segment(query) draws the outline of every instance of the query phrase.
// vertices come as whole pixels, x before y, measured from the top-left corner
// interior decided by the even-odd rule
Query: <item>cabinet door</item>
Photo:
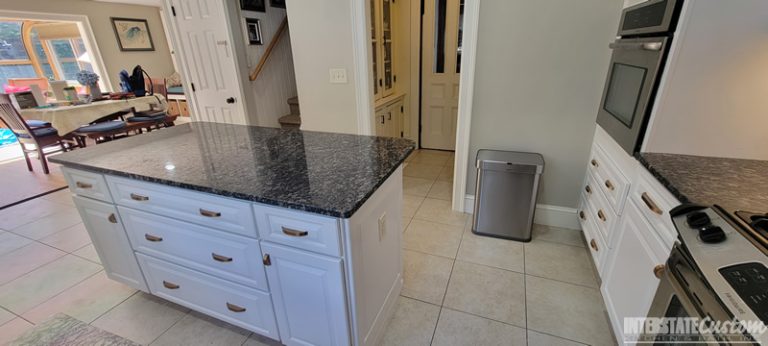
[[[372,67],[374,96],[374,100],[377,100],[381,98],[380,78],[379,64],[380,46],[379,48],[380,43],[379,24],[380,24],[379,15],[380,11],[377,0],[371,0],[370,3],[370,33],[372,49],[372,53],[371,57],[372,61]]]
[[[74,200],[77,207],[106,273],[109,278],[146,292],[148,288],[140,270],[135,256],[115,206],[105,203],[74,195]]]
[[[387,107],[377,109],[374,116],[375,132],[376,136],[387,136],[386,129],[386,119]]]
[[[393,5],[391,0],[382,0],[381,2],[382,20],[381,18],[382,37],[381,44],[383,88],[382,92],[384,97],[391,95],[393,92],[394,85],[393,40],[393,30],[392,7]]]
[[[634,202],[627,202],[618,228],[616,245],[609,256],[602,289],[606,304],[617,338],[623,341],[623,321],[625,317],[643,317],[647,315],[660,280],[654,276],[654,269],[657,265],[664,264],[669,254],[664,255],[664,247],[660,240],[656,238],[655,232],[642,215]]]
[[[268,280],[271,291],[281,339],[287,345],[350,345],[344,282],[341,259],[314,254],[262,241],[262,251],[264,255]]]

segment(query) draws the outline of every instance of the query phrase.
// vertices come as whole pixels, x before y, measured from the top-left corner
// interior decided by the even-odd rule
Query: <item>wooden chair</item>
[[[47,162],[46,155],[53,153],[64,151],[68,151],[78,146],[75,142],[69,140],[72,138],[66,138],[59,136],[58,131],[54,128],[49,126],[43,127],[32,127],[25,121],[12,104],[11,99],[8,94],[0,94],[0,119],[17,137],[27,164],[29,171],[33,171],[32,165],[29,156],[30,153],[36,153],[45,174],[50,174]],[[46,153],[44,149],[58,147],[60,148]]]

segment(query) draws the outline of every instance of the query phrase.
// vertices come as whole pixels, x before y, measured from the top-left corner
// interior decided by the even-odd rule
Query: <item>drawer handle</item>
[[[229,310],[233,312],[239,313],[247,311],[245,310],[247,309],[227,302],[226,305]]]
[[[582,220],[586,220],[586,216],[584,212],[585,211],[579,211],[579,216]]]
[[[146,233],[145,235],[145,239],[151,242],[159,242],[163,241],[163,238],[158,236],[153,235]]]
[[[271,266],[271,258],[269,254],[264,254],[263,257],[263,264],[266,266]]]
[[[591,195],[592,191],[591,187],[588,185],[585,186],[585,191],[589,194]]]
[[[181,287],[177,284],[172,283],[167,281],[163,281],[163,284],[165,288],[172,289],[177,289]]]
[[[145,201],[149,200],[149,197],[133,193],[131,193],[130,196],[131,199],[138,201]]]
[[[665,270],[665,265],[663,264],[658,264],[660,265],[656,265],[653,269],[653,272],[655,276],[656,277],[660,279],[661,279]]]
[[[590,247],[596,251],[600,251],[599,250],[598,246],[595,240],[593,239],[591,239],[590,243]]]
[[[646,191],[641,194],[641,198],[648,208],[653,212],[659,215],[663,215],[663,212],[651,198]]]
[[[610,180],[606,180],[604,184],[605,184],[605,185],[609,190],[613,191],[615,188],[611,181]]]
[[[112,213],[107,218],[110,223],[117,224],[117,220],[115,215],[116,214]]]
[[[607,222],[607,219],[602,209],[599,209],[597,213],[598,216],[603,222]]]
[[[221,213],[207,210],[201,208],[200,210],[199,208],[199,212],[202,216],[211,217],[220,217],[221,215]]]
[[[231,262],[234,260],[230,257],[223,256],[215,253],[212,253],[212,258],[217,261],[220,262]]]
[[[308,235],[308,231],[303,231],[282,227],[282,232],[287,235],[295,237],[303,237]]]
[[[78,181],[77,180],[76,185],[75,183],[76,187],[84,189],[89,189],[93,187],[93,185],[91,184],[85,183]]]
[[[599,163],[594,159],[591,160],[591,165],[597,168],[598,166],[599,168]]]

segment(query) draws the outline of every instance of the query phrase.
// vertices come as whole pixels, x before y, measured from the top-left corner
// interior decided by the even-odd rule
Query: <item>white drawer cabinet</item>
[[[143,291],[148,291],[147,287],[132,250],[117,210],[113,205],[74,195],[74,201],[107,275],[112,279]]]
[[[256,227],[250,203],[229,198],[151,183],[123,178],[107,176],[107,182],[116,204],[198,224],[250,237],[257,237]]]
[[[226,281],[167,262],[141,254],[136,254],[145,272],[151,293],[166,299],[260,334],[275,339],[279,339],[278,331],[273,308],[269,293],[264,292]]]
[[[254,211],[258,222],[261,239],[270,241],[306,250],[334,256],[342,256],[339,219],[281,208],[270,207],[265,205],[254,205]]]
[[[594,145],[589,165],[590,171],[593,175],[597,184],[592,187],[602,191],[615,214],[620,215],[622,212],[630,186],[630,182],[620,170],[618,166],[599,145]]]
[[[671,251],[672,246],[677,238],[677,233],[669,213],[671,209],[680,204],[678,200],[647,171],[641,168],[638,173],[635,183],[630,194],[630,199],[635,202],[639,208],[641,213],[652,226],[654,230],[663,241],[666,248]]]
[[[162,217],[152,214],[120,206],[118,209],[123,220],[134,250],[235,282],[263,290],[268,290],[258,239],[248,238],[197,225]]]
[[[62,167],[62,172],[67,182],[71,192],[80,196],[83,196],[110,203],[112,202],[112,198],[108,189],[106,181],[103,175],[74,169],[65,167]]]
[[[279,245],[262,242],[262,248],[266,261],[266,270],[275,307],[282,342],[288,345],[350,345],[345,296],[345,286],[341,259],[306,252]]]
[[[607,249],[605,242],[601,235],[595,222],[595,216],[591,211],[587,200],[582,196],[578,211],[579,218],[585,238],[587,242],[594,262],[599,274],[603,271],[603,267],[604,259]]]

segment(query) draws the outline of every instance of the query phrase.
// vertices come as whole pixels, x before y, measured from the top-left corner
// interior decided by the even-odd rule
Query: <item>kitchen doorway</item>
[[[421,148],[454,151],[456,143],[457,123],[459,100],[462,42],[462,26],[464,11],[464,0],[428,0],[423,2],[421,49],[421,67],[420,136]]]

